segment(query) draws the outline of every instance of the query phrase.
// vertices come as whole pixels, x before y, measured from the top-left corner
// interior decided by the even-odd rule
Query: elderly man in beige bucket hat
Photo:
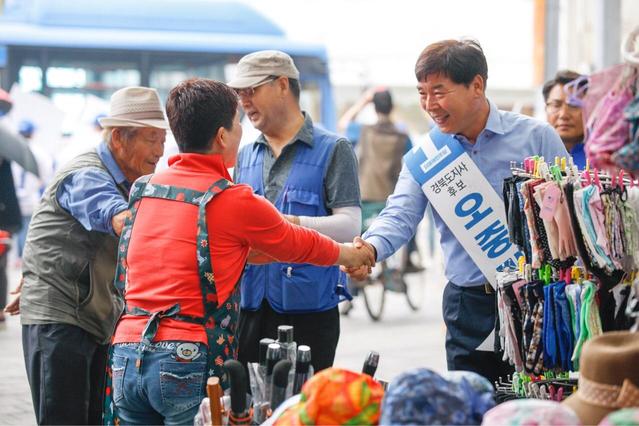
[[[123,306],[113,287],[118,239],[127,215],[129,188],[138,177],[154,172],[156,164],[163,154],[166,131],[169,127],[157,90],[143,87],[126,87],[112,94],[109,116],[101,119],[105,139],[96,149],[77,156],[60,170],[45,191],[31,221],[25,246],[21,295],[6,307],[10,314],[21,314],[24,358],[38,424],[101,424],[102,397],[107,355],[107,346]]]

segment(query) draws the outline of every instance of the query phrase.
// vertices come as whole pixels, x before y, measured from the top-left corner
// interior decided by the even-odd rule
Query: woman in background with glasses
[[[546,107],[545,109],[548,121],[560,136],[567,150],[572,156],[574,164],[582,171],[586,165],[586,158],[584,150],[584,127],[581,108],[582,106],[581,99],[585,92],[586,79],[574,71],[564,70],[558,72],[553,79],[545,83],[542,91]]]

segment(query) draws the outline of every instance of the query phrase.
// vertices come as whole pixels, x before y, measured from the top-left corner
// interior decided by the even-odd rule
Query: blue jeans
[[[155,343],[144,352],[140,368],[136,367],[138,343],[126,343],[114,345],[112,362],[113,386],[113,397],[121,425],[147,425],[151,424],[180,425],[192,425],[200,403],[205,396],[205,388],[207,376],[206,360],[207,356],[207,346],[201,343],[165,341]]]

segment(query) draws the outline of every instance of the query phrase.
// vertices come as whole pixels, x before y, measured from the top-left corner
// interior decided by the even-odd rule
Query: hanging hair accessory
[[[581,272],[580,268],[573,266],[571,269],[571,275],[572,281],[579,283],[581,283]]]
[[[551,265],[547,264],[542,267],[543,268],[539,271],[540,273],[540,277],[541,279],[544,283],[546,285],[550,284],[552,277],[552,270]]]
[[[520,256],[518,259],[518,271],[521,276],[525,275],[524,274],[524,267],[526,263],[526,261],[525,256]]]
[[[554,165],[550,167],[550,172],[551,172],[554,179],[557,183],[561,183],[562,179],[562,176],[560,168],[558,165]]]
[[[547,181],[551,181],[552,180],[552,176],[549,169],[547,164],[544,162],[539,161],[537,168],[537,176]]]
[[[532,172],[531,163],[531,158],[529,157],[525,159],[524,160],[524,169],[526,173],[530,173]]]
[[[566,102],[567,104],[575,107],[582,108],[584,103],[583,99],[588,89],[589,85],[589,79],[587,75],[582,75],[574,80],[564,85],[564,91],[566,95]]]
[[[593,173],[594,171],[594,182],[595,184],[598,188],[600,190],[602,189],[600,180],[598,170],[597,168],[594,168]]]

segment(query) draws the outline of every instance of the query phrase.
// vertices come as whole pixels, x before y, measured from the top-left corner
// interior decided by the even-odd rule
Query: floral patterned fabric
[[[391,384],[384,399],[380,423],[386,425],[477,425],[481,423],[483,414],[495,405],[492,386],[473,373],[461,372],[449,374],[452,380],[448,380],[431,370],[423,368],[403,373]]]
[[[601,426],[634,426],[639,425],[639,408],[629,408],[625,409],[618,410],[607,415],[599,424]]]
[[[469,386],[472,390],[481,394],[486,393],[493,393],[494,389],[489,380],[477,373],[470,371],[447,371],[441,374],[441,376],[448,381],[460,385]]]
[[[485,414],[482,425],[525,426],[578,426],[582,424],[577,416],[570,408],[555,401],[534,399],[520,399],[505,402],[492,409]]]
[[[305,425],[374,425],[378,424],[380,413],[380,407],[384,393],[382,386],[368,375],[337,368],[329,368],[320,372],[307,381],[302,388],[300,402],[296,405],[286,410],[275,423],[276,426]]]

